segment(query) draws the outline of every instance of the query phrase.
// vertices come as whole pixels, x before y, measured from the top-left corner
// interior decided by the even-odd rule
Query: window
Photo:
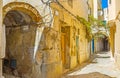
[[[111,0],[109,0],[109,4],[111,4]]]
[[[73,0],[68,0],[68,5],[71,7],[73,7]]]

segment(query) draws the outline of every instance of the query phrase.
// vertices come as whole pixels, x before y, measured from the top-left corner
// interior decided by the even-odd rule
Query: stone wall
[[[21,32],[21,28],[17,28],[10,30],[7,29],[7,43],[8,43],[6,52],[7,51],[9,55],[5,55],[8,56],[5,58],[13,58],[17,60],[17,70],[19,74],[25,76],[25,78],[57,78],[62,74],[63,70],[63,65],[61,51],[61,27],[70,27],[70,31],[69,36],[70,40],[67,44],[71,45],[67,48],[69,48],[68,52],[70,56],[71,57],[65,59],[69,59],[70,68],[73,68],[77,66],[78,64],[78,59],[80,64],[84,62],[88,59],[89,54],[87,51],[88,42],[86,36],[86,29],[83,25],[67,12],[64,9],[57,5],[57,8],[55,4],[55,7],[52,7],[53,10],[52,11],[54,15],[53,20],[54,18],[53,23],[51,27],[45,27],[43,32],[41,40],[39,44],[38,51],[37,50],[35,61],[32,56],[33,54],[34,44],[35,42],[36,28],[31,26],[30,30],[29,31]],[[14,7],[11,5],[9,8],[9,3],[14,2],[23,2],[26,6],[26,3],[31,5],[35,8],[34,9],[38,10],[38,13],[43,17],[48,14],[49,14],[47,17],[43,18],[43,21],[46,22],[50,22],[51,18],[49,18],[53,15],[50,15],[48,11],[50,10],[48,6],[44,10],[45,5],[42,4],[41,1],[37,0],[33,1],[33,0],[9,0],[5,0],[4,2],[4,6],[8,5],[8,9],[7,9],[3,12],[7,12],[17,6],[14,3]],[[80,0],[82,1],[80,4],[76,5],[80,1],[75,1],[73,4],[76,6],[73,8],[67,5],[64,6],[69,10],[73,12],[73,14],[78,15],[86,19],[87,21],[87,4],[85,0]],[[77,35],[79,38],[79,48],[77,53],[76,51],[76,39]],[[19,6],[16,7],[23,8],[23,5],[21,5]],[[80,9],[79,10],[73,9],[77,7],[77,8],[80,7]],[[50,25],[46,24],[44,24],[48,26]],[[33,11],[34,10],[30,11],[33,12]]]
[[[10,61],[11,59],[15,59],[17,64],[16,68],[14,68],[18,71],[19,75],[24,75],[28,74],[29,77],[32,73],[32,67],[34,66],[33,55],[34,46],[35,36],[36,27],[30,26],[29,30],[24,31],[22,28],[23,27],[10,28],[6,28],[6,45],[7,43],[6,48],[6,55],[5,59],[8,59]],[[5,73],[7,73],[6,70]]]
[[[68,64],[70,64],[70,68],[67,69],[72,69],[76,67],[77,65],[81,64],[87,60],[89,59],[89,55],[90,53],[88,51],[88,41],[86,37],[87,36],[86,31],[86,27],[81,23],[74,17],[64,9],[58,5],[54,3],[51,5],[53,9],[53,13],[55,13],[54,17],[55,17],[54,23],[55,22],[53,26],[58,26],[60,28],[60,32],[62,29],[62,28],[69,27],[70,29],[70,35],[68,39],[67,37],[68,37],[65,33],[66,37],[67,41],[69,41],[69,39],[70,37],[70,42],[69,42],[70,46],[68,46],[67,45],[67,42],[64,43],[66,43],[66,47],[67,47],[68,47],[69,51],[68,49],[65,53],[67,53],[67,56],[70,56],[66,58],[69,59],[70,63]],[[60,1],[63,6],[72,13],[81,16],[86,19],[87,19],[87,15],[86,10],[87,10],[87,6],[83,0],[82,2],[84,2],[83,4],[85,4],[84,7],[85,5],[84,9],[80,4],[75,4],[76,2],[80,2],[78,1],[74,1],[73,4],[75,7],[70,7],[67,3],[67,1],[64,3]],[[82,10],[78,12],[78,10],[73,9],[76,7],[77,7],[80,6],[80,8],[78,9]],[[63,32],[61,32],[61,36],[62,36]],[[63,48],[63,45],[61,45],[61,48]],[[64,63],[64,60],[62,60],[62,63]],[[64,52],[61,50],[62,53],[61,54]],[[57,16],[56,14],[57,11]],[[61,41],[62,43],[62,38]],[[64,64],[63,67],[64,69]],[[78,41],[77,39],[78,37]],[[81,12],[82,11],[84,12]]]
[[[120,42],[119,41],[120,37],[120,33],[119,35],[120,31],[119,32],[120,28],[119,26],[120,24],[119,20],[116,21],[116,26],[115,39],[115,53],[114,57],[115,55],[114,59],[115,57],[115,62],[118,68],[120,69],[120,61],[119,63],[120,59]]]
[[[46,27],[43,32],[41,41],[40,41],[38,50],[36,54],[36,58],[34,61],[33,56],[34,45],[35,41],[36,27],[32,26],[30,26],[30,29],[26,31],[23,31],[22,28],[17,28],[11,29],[7,28],[6,35],[7,33],[7,42],[6,55],[6,59],[16,59],[17,61],[17,69],[16,69],[20,76],[22,75],[23,76],[27,78],[45,78],[58,78],[58,76],[60,76],[62,72],[62,64],[60,58],[60,46],[59,39],[60,37],[58,32],[57,32],[53,29]],[[10,74],[9,72],[8,74]]]
[[[2,28],[3,30],[2,25],[2,12],[3,0],[0,0],[0,52],[1,50],[0,54],[0,78],[3,78],[3,74],[2,71],[3,73],[2,66],[2,59],[4,58],[5,54],[4,50],[1,49],[5,49],[6,48],[2,45],[6,45],[2,43],[4,43],[3,39],[4,41],[4,38],[2,38]]]
[[[60,36],[58,31],[54,31],[56,30],[52,28],[48,28],[46,27],[43,32],[43,35],[40,43],[44,43],[44,47],[40,49],[39,47],[40,50],[38,51],[41,51],[43,55],[42,68],[42,78],[58,78],[62,73],[62,65],[60,55],[60,41],[59,43],[60,39]]]

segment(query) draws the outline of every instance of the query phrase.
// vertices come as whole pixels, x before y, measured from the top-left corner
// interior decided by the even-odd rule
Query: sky
[[[103,9],[108,7],[108,0],[101,0],[102,8]]]

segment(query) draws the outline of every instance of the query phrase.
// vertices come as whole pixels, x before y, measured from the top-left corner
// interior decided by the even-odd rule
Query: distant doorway
[[[79,57],[80,59],[79,54],[79,36],[76,36],[76,49],[77,59],[77,63],[79,63]]]
[[[110,51],[110,46],[108,38],[104,38],[103,41],[103,47],[104,45],[103,51]]]

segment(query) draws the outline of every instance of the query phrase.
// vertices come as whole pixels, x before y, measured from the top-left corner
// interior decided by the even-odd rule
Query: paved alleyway
[[[115,67],[113,59],[112,61],[110,57],[110,52],[101,52],[97,54],[95,59],[89,64],[83,68],[76,71],[67,75],[68,76],[62,77],[65,78],[120,78],[120,70],[119,70]]]

